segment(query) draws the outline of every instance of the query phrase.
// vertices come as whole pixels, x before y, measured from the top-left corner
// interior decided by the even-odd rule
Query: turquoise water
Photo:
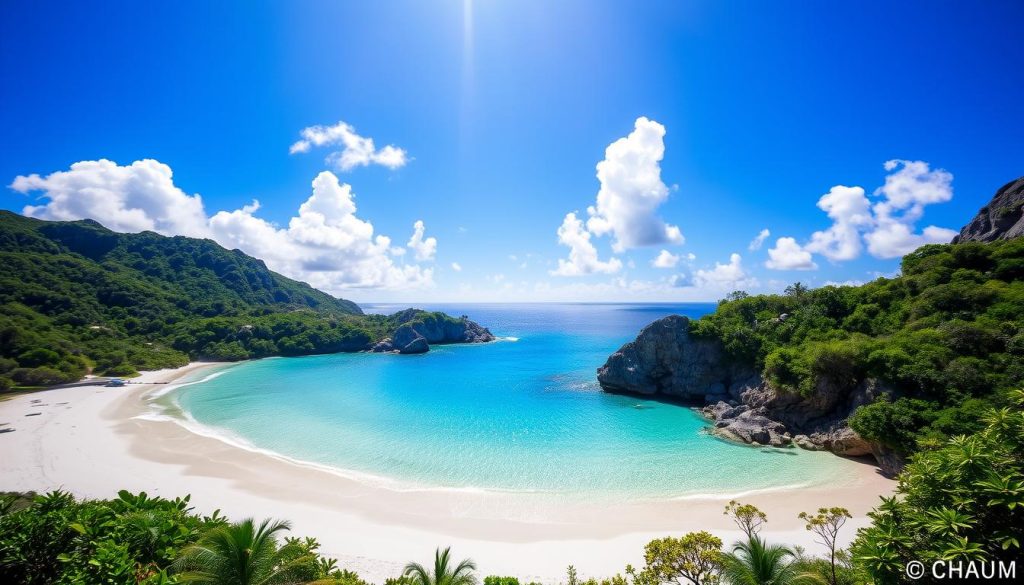
[[[182,387],[173,398],[195,421],[255,447],[297,459],[387,480],[397,486],[460,488],[582,494],[620,498],[660,498],[712,493],[721,494],[834,481],[849,471],[850,463],[829,455],[790,449],[753,448],[721,441],[705,433],[706,421],[686,407],[654,401],[602,393],[594,372],[610,354],[652,320],[674,312],[696,317],[713,309],[713,305],[544,305],[481,305],[428,307],[471,316],[505,339],[491,344],[435,347],[426,355],[348,354],[260,360],[231,367],[208,381]],[[389,312],[403,307],[377,306],[368,311]]]

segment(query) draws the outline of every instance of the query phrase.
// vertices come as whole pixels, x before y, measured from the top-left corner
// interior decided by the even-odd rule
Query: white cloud
[[[792,238],[782,238],[777,243],[775,256],[765,266],[784,270],[797,265],[810,270],[815,266],[807,253],[819,254],[834,262],[853,260],[860,256],[866,242],[868,253],[877,258],[894,258],[902,256],[925,244],[949,242],[957,233],[953,230],[929,225],[918,234],[914,225],[922,216],[927,205],[949,201],[952,197],[952,174],[942,169],[931,170],[928,163],[922,161],[890,160],[883,165],[888,174],[883,185],[874,192],[882,199],[872,205],[863,188],[837,185],[820,198],[817,205],[834,221],[828,229],[814,232],[807,244],[802,247]],[[786,239],[783,250],[777,245]]]
[[[607,261],[600,261],[596,249],[591,241],[591,234],[584,229],[583,222],[577,218],[576,214],[571,212],[567,214],[557,232],[559,243],[570,247],[569,260],[559,259],[557,268],[549,273],[558,276],[578,276],[597,273],[609,274],[619,271],[622,266],[621,260],[613,257]]]
[[[451,265],[452,270],[456,271],[457,272],[461,272],[462,268],[460,264],[456,262],[452,262]]]
[[[36,174],[16,177],[10,187],[21,193],[39,191],[47,201],[43,204],[26,206],[23,210],[24,215],[49,220],[75,220],[92,218],[116,231],[127,232],[154,231],[165,235],[176,234],[198,237],[208,237],[206,218],[201,197],[197,194],[190,196],[174,185],[171,167],[154,160],[148,159],[137,161],[128,166],[119,166],[111,160],[74,162],[69,170],[55,172],[43,177]]]
[[[424,238],[425,228],[423,220],[417,220],[414,224],[414,232],[407,244],[408,249],[413,250],[416,260],[421,261],[426,261],[433,260],[436,252],[437,244],[437,239],[433,237]]]
[[[693,253],[688,253],[686,257],[688,261],[692,262],[692,261],[696,260],[696,255]]]
[[[403,149],[390,145],[377,149],[372,138],[360,136],[350,124],[339,122],[332,126],[324,126],[320,125],[304,128],[301,132],[302,139],[292,144],[289,150],[291,154],[308,152],[314,147],[341,145],[342,149],[331,152],[325,160],[341,171],[349,171],[356,167],[376,164],[392,169],[400,168],[408,162],[407,152]]]
[[[880,258],[894,258],[904,255],[925,244],[949,242],[957,233],[953,230],[932,226],[925,227],[921,234],[914,233],[914,223],[923,216],[925,206],[952,200],[952,174],[942,169],[930,170],[928,163],[920,161],[890,160],[885,163],[885,169],[890,172],[883,186],[874,193],[885,198],[873,206],[876,219],[876,228],[864,236],[870,254]]]
[[[807,251],[798,244],[794,238],[788,237],[777,238],[775,247],[768,250],[769,259],[764,263],[767,268],[778,270],[812,270],[817,269],[817,265],[813,262],[811,253]]]
[[[312,193],[283,229],[257,216],[259,201],[232,211],[220,211],[208,218],[199,195],[189,196],[173,184],[171,169],[158,161],[144,160],[123,167],[106,160],[75,162],[68,171],[53,173],[44,178],[34,175],[17,177],[10,187],[20,192],[40,191],[47,203],[25,207],[24,214],[45,219],[65,220],[91,218],[116,231],[127,232],[153,230],[166,235],[183,235],[211,238],[227,248],[237,248],[264,261],[271,269],[336,294],[348,288],[379,288],[398,289],[432,286],[432,270],[415,264],[396,264],[391,258],[406,250],[391,245],[391,238],[375,233],[371,223],[356,216],[356,207],[351,187],[341,183],[332,172],[321,172],[312,183]],[[422,222],[416,222],[413,240],[419,257],[434,256],[436,238],[423,239]]]
[[[901,222],[885,219],[880,221],[877,228],[864,236],[868,244],[868,250],[874,256],[880,258],[898,258],[915,250],[920,246],[931,243],[947,243],[958,233],[953,230],[932,226],[926,227],[921,234],[912,233],[913,226]]]
[[[681,256],[672,254],[669,251],[662,249],[659,254],[652,262],[652,266],[659,268],[674,268],[678,263]]]
[[[719,290],[728,290],[757,285],[757,280],[748,276],[742,266],[741,257],[738,253],[732,253],[728,264],[716,263],[714,268],[709,270],[698,270],[694,276],[694,282],[697,287],[701,287]]]
[[[762,246],[764,242],[770,235],[770,230],[766,228],[761,230],[755,238],[750,242],[748,246],[748,250],[753,251],[759,250]]]
[[[861,252],[861,230],[870,227],[873,223],[870,205],[862,187],[849,187],[837,185],[819,199],[817,206],[824,211],[833,221],[833,225],[826,230],[814,232],[806,247],[808,251],[821,254],[832,261],[845,261],[857,258]]]
[[[601,185],[595,205],[588,208],[587,229],[596,236],[614,235],[613,247],[617,252],[636,247],[683,243],[684,239],[678,227],[667,224],[655,214],[656,210],[668,197],[669,189],[661,180],[660,162],[663,158],[665,126],[641,116],[636,120],[634,129],[627,137],[619,139],[607,147],[604,161],[597,163],[597,177]]]

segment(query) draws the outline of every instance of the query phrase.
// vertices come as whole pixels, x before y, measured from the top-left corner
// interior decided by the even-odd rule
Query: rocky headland
[[[373,345],[371,352],[394,352],[402,354],[416,354],[428,352],[431,344],[475,343],[483,343],[492,341],[496,338],[488,329],[471,320],[466,315],[456,318],[440,313],[435,313],[409,308],[388,317],[398,325],[391,336]]]
[[[598,371],[598,382],[606,392],[642,395],[668,399],[696,407],[713,422],[712,432],[722,437],[751,444],[782,447],[791,446],[812,450],[826,450],[844,456],[864,456],[873,455],[884,472],[894,475],[902,466],[902,459],[883,447],[863,439],[846,424],[846,419],[858,407],[889,391],[875,381],[864,381],[852,393],[822,380],[811,396],[774,389],[753,367],[728,360],[719,340],[697,337],[691,333],[691,320],[684,316],[673,315],[657,320],[643,329],[636,339],[616,351]]]

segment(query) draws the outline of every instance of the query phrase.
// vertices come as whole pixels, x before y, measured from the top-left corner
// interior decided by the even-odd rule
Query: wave
[[[776,492],[807,488],[813,485],[809,483],[799,483],[786,485],[752,489],[730,493],[695,493],[669,497],[667,499],[673,501],[700,500],[729,500],[759,494]]]

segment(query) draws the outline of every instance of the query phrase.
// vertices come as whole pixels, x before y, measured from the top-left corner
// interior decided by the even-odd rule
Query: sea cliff
[[[902,465],[903,459],[884,446],[867,441],[850,428],[846,421],[855,409],[890,391],[875,380],[863,380],[852,392],[823,379],[810,396],[774,389],[753,366],[729,360],[719,340],[696,336],[691,333],[691,319],[675,315],[660,319],[645,327],[635,339],[616,351],[598,371],[598,381],[606,392],[663,397],[701,408],[701,412],[713,422],[713,432],[722,437],[747,443],[775,446],[792,445],[809,450],[827,450],[843,456],[874,456],[885,472],[894,474]]]

